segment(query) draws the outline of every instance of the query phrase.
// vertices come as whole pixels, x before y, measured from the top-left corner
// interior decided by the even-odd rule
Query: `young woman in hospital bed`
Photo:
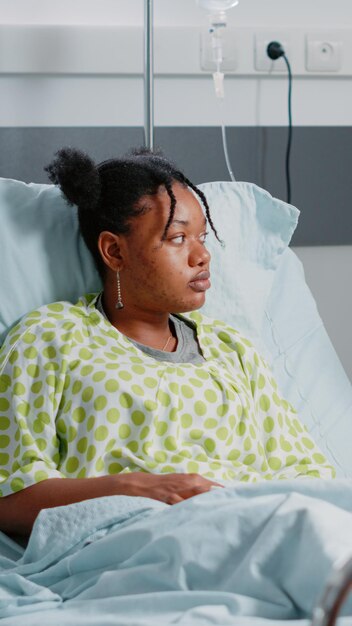
[[[5,533],[0,532],[0,618],[5,626],[17,626],[20,620],[31,626],[164,626],[175,623],[186,626],[271,626],[307,626],[335,562],[352,554],[352,480],[330,480],[335,466],[338,478],[352,476],[352,389],[326,333],[306,283],[300,263],[288,245],[298,220],[298,210],[250,183],[205,183],[198,189],[163,158],[145,151],[98,165],[77,151],[64,150],[48,169],[55,186],[0,179],[0,341],[4,342],[0,355],[0,524]],[[8,536],[15,533],[30,537],[25,547]]]
[[[226,323],[207,317],[197,310],[204,305],[211,278],[211,260],[206,241],[210,229],[220,241],[205,195],[163,157],[143,150],[96,165],[87,155],[73,149],[62,149],[47,170],[52,181],[59,186],[69,203],[78,207],[80,231],[93,256],[104,287],[99,294],[82,296],[75,305],[65,301],[45,305],[27,314],[10,332],[0,353],[1,477],[0,523],[2,531],[28,535],[40,510],[104,496],[118,495],[143,496],[172,505],[205,492],[238,482],[334,476],[334,469],[308,433],[291,405],[282,397],[271,370],[249,340]],[[213,283],[222,278],[214,274]]]

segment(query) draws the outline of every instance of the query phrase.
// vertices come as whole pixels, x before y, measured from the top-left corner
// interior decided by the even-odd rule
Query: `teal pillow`
[[[212,285],[202,312],[212,317],[219,317],[253,340],[259,350],[268,357],[265,343],[262,339],[262,326],[265,307],[272,287],[276,271],[283,253],[287,248],[298,221],[299,211],[294,207],[274,198],[266,191],[251,183],[243,182],[215,182],[199,185],[200,189],[205,193],[215,225],[224,245],[220,246],[209,228],[207,246],[212,255],[211,267]]]
[[[261,335],[269,351],[271,365],[284,397],[290,400],[318,445],[336,467],[338,476],[352,477],[352,459],[351,450],[352,428],[352,386],[341,364],[322,322],[313,297],[305,281],[302,264],[292,250],[287,249],[282,256],[276,272],[272,288],[266,304]]]
[[[14,180],[0,179],[0,287],[1,291],[0,310],[0,342],[1,344],[8,329],[25,313],[44,304],[63,299],[75,302],[82,293],[100,290],[101,283],[90,254],[78,232],[77,210],[66,203],[59,190],[55,186],[39,184],[27,184]]]

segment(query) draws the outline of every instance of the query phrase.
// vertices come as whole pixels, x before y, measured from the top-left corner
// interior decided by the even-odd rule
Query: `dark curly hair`
[[[96,165],[90,157],[77,149],[63,148],[56,153],[55,158],[45,169],[53,183],[58,185],[69,203],[78,207],[78,215],[80,230],[85,242],[93,257],[100,275],[103,279],[106,269],[99,253],[97,244],[100,233],[105,229],[117,233],[125,233],[129,231],[131,218],[142,214],[147,209],[138,204],[142,196],[156,194],[160,186],[165,186],[170,199],[170,213],[164,229],[163,238],[165,238],[174,215],[176,201],[172,188],[173,183],[178,182],[194,191],[203,203],[207,220],[216,237],[220,240],[211,218],[208,204],[204,194],[179,170],[159,152],[153,152],[145,148],[137,149],[123,157],[108,160]]]

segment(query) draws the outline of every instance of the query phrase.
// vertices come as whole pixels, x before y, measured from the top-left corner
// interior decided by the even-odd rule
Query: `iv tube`
[[[237,5],[240,0],[197,0],[197,4],[210,12],[210,26],[209,31],[211,35],[211,41],[213,56],[213,60],[217,69],[213,73],[213,78],[216,97],[220,100],[219,104],[221,107],[221,130],[224,155],[226,164],[231,181],[236,180],[232,170],[228,152],[226,133],[226,127],[224,121],[223,109],[224,95],[224,74],[221,70],[221,66],[223,61],[223,33],[227,23],[225,11]]]
[[[222,122],[221,128],[222,132],[222,137],[223,147],[225,159],[226,164],[230,178],[232,182],[236,182],[236,179],[233,173],[229,157],[227,145],[226,130],[225,124]]]

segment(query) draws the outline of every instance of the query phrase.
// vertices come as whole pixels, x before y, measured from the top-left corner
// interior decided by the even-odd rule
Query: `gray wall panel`
[[[301,219],[293,240],[293,245],[352,245],[352,202],[351,198],[352,162],[352,127],[299,127],[294,129],[292,152],[292,201],[301,211]],[[86,150],[97,160],[123,154],[132,146],[143,144],[143,129],[135,127],[93,128],[50,128],[0,128],[0,176],[35,182],[47,182],[46,175],[43,169],[58,148],[68,145]],[[285,156],[287,129],[282,127],[231,127],[227,129],[229,152],[236,179],[255,182],[277,197],[286,199],[285,176]],[[221,129],[214,127],[159,127],[155,133],[155,144],[177,162],[195,183],[228,179],[221,142]]]

